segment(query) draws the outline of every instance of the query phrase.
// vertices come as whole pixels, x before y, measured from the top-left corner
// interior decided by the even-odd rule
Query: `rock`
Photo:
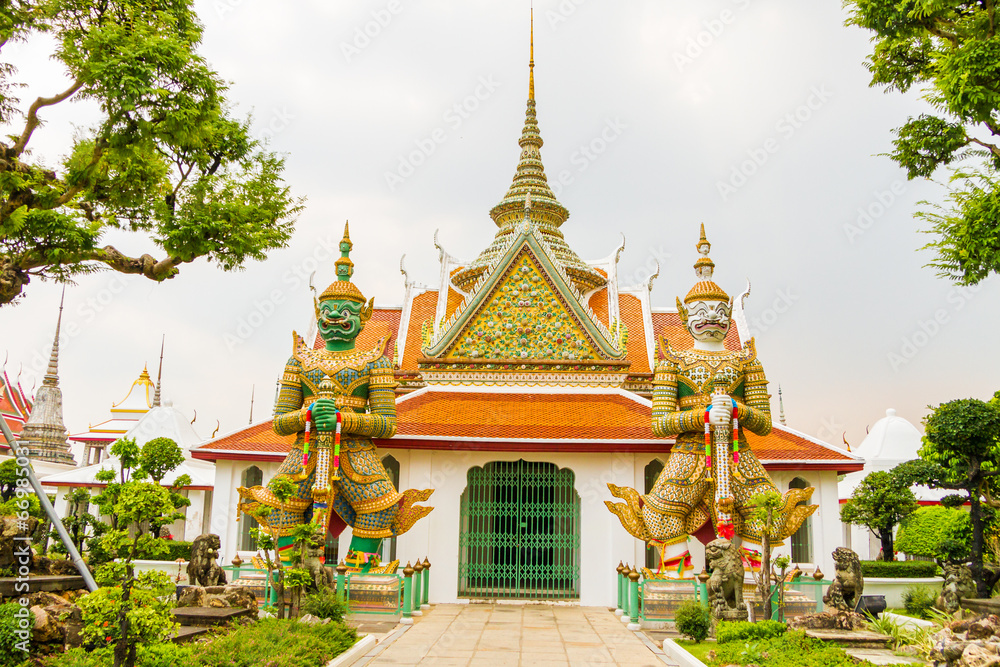
[[[915,645],[903,645],[898,648],[897,652],[903,655],[910,656],[920,656],[920,649]]]
[[[38,643],[50,643],[54,642],[63,643],[64,639],[64,633],[62,628],[55,617],[51,615],[44,609],[35,605],[31,610],[34,617],[34,625],[32,635],[33,642]]]
[[[706,659],[710,662],[714,661],[716,657],[717,653],[713,650],[710,650],[706,655]]]
[[[229,608],[230,604],[223,598],[217,597],[211,597],[208,601],[207,606],[217,608]]]
[[[25,542],[16,538],[30,537],[38,526],[38,518],[28,516],[27,525],[23,528],[18,527],[19,520],[14,516],[2,516],[0,520],[0,568],[6,568],[15,567],[20,564],[19,556],[15,555],[15,548],[20,549]]]
[[[206,593],[204,588],[197,586],[189,586],[183,590],[178,600],[177,607],[198,607],[205,606],[206,600]]]
[[[975,644],[970,644],[964,649],[958,662],[959,667],[1000,667],[1000,656],[986,647]]]
[[[988,618],[970,623],[966,631],[966,639],[971,640],[988,638],[994,635],[998,629],[996,625],[991,624]]]
[[[202,587],[206,594],[213,595],[220,595],[226,593],[226,586],[222,585],[214,585],[212,586],[208,586]]]
[[[310,614],[306,614],[299,618],[298,621],[305,624],[312,625],[317,625],[321,623],[321,619],[318,618]]]
[[[38,591],[28,595],[29,605],[34,606],[45,607],[57,605],[67,605],[67,600],[54,592]]]
[[[227,585],[224,589],[224,598],[232,608],[242,608],[254,611],[258,610],[258,603],[256,597],[250,588],[245,586]]]
[[[935,644],[930,653],[930,658],[935,661],[940,662],[944,662],[951,665],[960,659],[968,646],[975,644],[982,646],[982,642],[971,642],[959,640],[957,641],[942,641]]]
[[[797,617],[788,622],[788,629],[827,629],[850,630],[862,630],[867,627],[865,619],[862,615],[855,612],[831,611],[814,614],[808,614]]]

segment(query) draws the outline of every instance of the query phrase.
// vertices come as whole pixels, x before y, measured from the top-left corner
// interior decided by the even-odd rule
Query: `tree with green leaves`
[[[855,489],[851,497],[840,509],[840,519],[845,523],[866,526],[882,543],[882,560],[891,561],[895,559],[894,540],[894,530],[899,523],[918,508],[918,503],[906,479],[891,471],[875,471],[868,474]]]
[[[124,484],[113,506],[119,527],[105,532],[101,537],[102,548],[119,561],[102,565],[96,574],[103,587],[87,596],[88,601],[81,601],[81,608],[85,610],[85,624],[88,620],[86,613],[89,608],[95,615],[106,614],[109,606],[114,612],[114,628],[104,635],[114,648],[114,666],[135,666],[137,644],[141,641],[163,641],[174,626],[169,613],[169,605],[154,604],[164,585],[170,581],[164,573],[154,580],[149,580],[150,573],[144,573],[145,577],[136,577],[132,564],[140,552],[161,553],[165,547],[155,536],[141,530],[142,526],[175,512],[169,491],[156,484],[139,481],[129,481]],[[133,595],[133,588],[140,593]]]
[[[772,542],[780,533],[781,528],[779,511],[782,505],[782,496],[775,491],[769,491],[757,495],[750,499],[753,517],[761,522],[762,550],[760,572],[752,572],[757,584],[758,594],[761,598],[764,619],[771,619],[773,611],[771,598],[774,591],[772,584],[773,575],[772,568]],[[782,571],[787,568],[788,560],[783,562]]]
[[[16,300],[32,277],[65,281],[76,275],[106,269],[160,281],[176,276],[180,265],[204,257],[226,270],[241,269],[248,260],[263,260],[269,250],[286,246],[301,205],[282,180],[284,161],[251,136],[249,119],[234,119],[226,98],[227,85],[197,51],[204,31],[189,0],[150,3],[136,0],[13,0],[0,9],[0,48],[16,42],[47,39],[54,44],[53,59],[61,65],[66,77],[65,87],[24,103],[15,95],[31,82],[18,78],[15,65],[0,62],[0,126],[6,128],[0,141],[0,306]],[[81,101],[95,104],[101,115],[92,127],[79,129],[60,160],[50,161],[32,151],[50,108]],[[161,257],[135,256],[100,241],[111,232],[131,232],[158,246]]]
[[[985,517],[983,501],[990,503],[989,484],[1000,475],[1000,391],[989,402],[973,399],[957,399],[939,406],[926,418],[923,445],[919,452],[921,458],[897,466],[897,473],[911,484],[923,484],[932,488],[952,489],[963,492],[970,506],[972,537],[970,546],[971,569],[979,597],[989,597],[994,578],[984,576],[983,558]]]
[[[951,186],[946,206],[935,205],[917,214],[938,238],[927,245],[937,253],[930,265],[959,284],[974,284],[1000,270],[1000,87],[1000,20],[994,0],[845,0],[850,15],[846,23],[872,31],[874,48],[866,63],[872,75],[871,85],[904,92],[917,85],[935,112],[909,118],[906,124],[895,130],[894,149],[887,155],[907,171],[908,178],[932,177],[940,168],[963,162],[963,168],[951,168]]]

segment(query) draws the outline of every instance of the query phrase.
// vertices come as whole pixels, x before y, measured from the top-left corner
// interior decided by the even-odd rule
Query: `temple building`
[[[32,400],[29,394],[22,389],[19,380],[11,381],[4,367],[0,372],[0,416],[7,424],[15,438],[18,439],[32,408]],[[10,449],[4,439],[0,437],[0,452]]]
[[[156,400],[157,405],[146,409],[139,417],[131,421],[119,420],[111,426],[116,429],[128,423],[128,429],[113,438],[112,442],[121,437],[134,438],[140,447],[154,438],[169,438],[179,445],[186,459],[160,481],[162,485],[169,486],[179,477],[186,474],[192,481],[178,491],[192,502],[181,511],[186,515],[168,528],[173,540],[190,540],[207,531],[211,508],[215,473],[213,464],[192,459],[190,449],[204,440],[195,431],[189,419],[168,400],[159,405],[160,401]],[[56,498],[54,505],[58,516],[66,516],[68,509],[65,495],[74,488],[87,488],[93,496],[107,485],[95,478],[102,469],[119,470],[119,461],[111,454],[90,465],[46,476],[40,480],[43,486],[55,492]],[[143,388],[141,376],[133,385],[132,393]],[[110,428],[104,428],[103,433],[108,435]],[[127,399],[118,405],[127,405]]]
[[[435,489],[428,502],[436,509],[404,534],[384,544],[385,558],[428,558],[434,567],[431,602],[502,598],[577,600],[584,605],[606,605],[615,602],[615,567],[621,562],[653,566],[652,554],[625,531],[603,502],[611,499],[607,483],[650,490],[674,441],[652,435],[652,374],[666,340],[676,350],[693,344],[675,308],[654,306],[650,298],[653,280],[637,285],[620,284],[617,267],[624,244],[597,261],[582,260],[563,235],[569,214],[547,183],[541,156],[542,140],[537,122],[532,58],[526,116],[519,142],[520,154],[512,184],[490,215],[497,229],[493,242],[474,259],[457,259],[435,238],[441,266],[438,283],[428,287],[404,277],[402,306],[377,308],[356,341],[357,349],[369,349],[385,337],[397,371],[397,430],[394,438],[375,441],[398,488]],[[819,510],[785,546],[804,570],[834,571],[831,553],[841,542],[837,489],[838,475],[862,469],[859,457],[777,423],[765,438],[749,434],[749,443],[780,489],[813,487]],[[237,488],[268,481],[285,458],[294,438],[275,435],[268,419],[196,446],[191,455],[217,464],[211,529],[221,537],[223,560],[253,554],[247,518],[236,521]],[[739,350],[749,337],[741,299],[735,299],[734,323],[725,342],[728,349]],[[697,229],[685,224],[665,239],[682,253],[695,245]],[[330,555],[343,557],[351,537],[348,529]],[[691,548],[697,571],[703,566],[704,549]],[[690,285],[675,285],[672,293],[683,295]]]
[[[159,404],[157,399],[158,387],[152,380],[145,366],[124,398],[111,406],[109,419],[87,426],[89,430],[68,436],[69,440],[82,445],[83,451],[81,467],[99,463],[108,457],[108,449],[112,443],[124,436],[135,426],[146,413]]]

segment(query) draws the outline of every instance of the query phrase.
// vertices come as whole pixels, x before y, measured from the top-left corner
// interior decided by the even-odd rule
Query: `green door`
[[[579,599],[580,499],[574,488],[574,472],[548,463],[519,460],[511,462],[495,462],[468,470],[468,485],[461,498],[458,596],[471,598]]]

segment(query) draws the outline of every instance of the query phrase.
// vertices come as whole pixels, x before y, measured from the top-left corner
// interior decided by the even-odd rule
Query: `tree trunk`
[[[120,637],[115,645],[114,654],[114,667],[134,667],[136,659],[136,650],[134,642],[129,642],[130,624],[127,614],[134,573],[130,560],[126,565],[126,579],[123,583],[120,609],[118,615]]]
[[[882,561],[895,561],[893,531],[892,526],[881,528],[879,535],[883,554]]]
[[[983,575],[983,523],[982,510],[977,486],[969,490],[970,510],[970,517],[972,526],[971,559],[971,568],[972,576],[977,588],[977,598],[990,598],[990,593]]]
[[[762,533],[762,552],[759,589],[762,600],[763,615],[765,620],[771,619],[772,612],[771,597],[771,550],[768,532],[772,521],[772,510],[768,509],[767,522]]]

